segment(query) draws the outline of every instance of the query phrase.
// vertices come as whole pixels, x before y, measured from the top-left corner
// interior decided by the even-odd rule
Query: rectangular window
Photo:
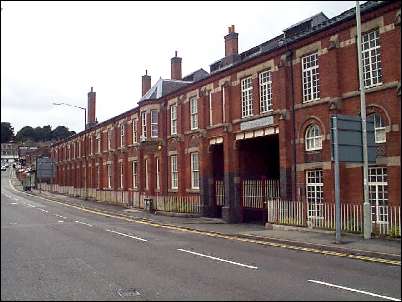
[[[133,143],[137,143],[137,121],[138,123],[137,119],[134,119],[132,123],[133,135],[132,143],[133,141]]]
[[[156,158],[156,189],[159,190],[160,188],[160,167],[159,158]]]
[[[319,69],[318,57],[318,53],[313,53],[315,54],[308,55],[302,58],[302,67],[303,101],[304,103],[316,100],[320,98]]]
[[[212,99],[212,91],[210,91],[208,92],[209,106],[209,125],[212,126],[213,124],[213,116]]]
[[[108,150],[111,150],[112,142],[112,129],[109,129],[107,133],[108,137]]]
[[[99,153],[101,152],[101,142],[100,133],[98,133],[96,137],[96,143],[97,147],[96,148],[96,152]]]
[[[100,169],[99,165],[97,166],[96,167],[96,186],[99,190],[100,186]]]
[[[170,106],[171,120],[171,135],[173,135],[177,134],[177,105],[175,104]]]
[[[142,140],[145,140],[147,136],[147,127],[146,122],[147,124],[146,117],[146,112],[144,111],[145,112],[141,112],[141,119],[142,131],[142,135],[141,133]]]
[[[82,145],[81,139],[78,143],[78,156],[81,157],[82,156],[81,151],[81,143]]]
[[[382,84],[382,76],[381,59],[380,50],[379,35],[379,31],[380,30],[376,29],[372,31],[362,35],[362,58],[363,74],[364,86],[367,88],[375,86]]]
[[[149,189],[148,174],[148,161],[146,158],[144,162],[145,168],[145,189],[147,190]]]
[[[250,116],[252,116],[252,109],[253,111],[252,104],[252,79],[253,78],[250,77],[243,79],[241,81],[241,88],[242,108],[242,118]]]
[[[373,167],[369,168],[368,175],[369,199],[371,204],[372,212],[372,223],[384,224],[388,223],[388,189],[387,172],[387,168],[383,167]]]
[[[158,137],[158,111],[156,110],[151,110],[151,137]]]
[[[191,153],[191,177],[192,189],[199,189],[199,161],[198,154],[196,151],[195,153]]]
[[[122,124],[120,126],[120,147],[123,147],[124,145],[124,138],[125,130],[125,126],[126,125]]]
[[[109,190],[111,188],[112,174],[112,168],[111,164],[108,164],[107,167],[107,174],[108,186]]]
[[[72,150],[73,157],[72,155],[73,159],[75,159],[75,151],[76,151],[75,147],[75,143],[72,143],[73,151]]]
[[[120,165],[120,188],[123,188],[124,172],[123,162],[121,162]]]
[[[190,119],[191,126],[191,130],[197,129],[198,127],[198,104],[197,99],[196,97],[192,97],[191,99],[190,97],[190,109],[191,121]]]
[[[133,161],[132,164],[132,168],[133,184],[133,188],[136,189],[138,188],[138,163],[137,161]]]
[[[174,189],[178,189],[178,177],[177,160],[177,155],[172,155],[171,158],[171,188]]]
[[[306,171],[306,194],[308,205],[308,218],[322,218],[323,210],[323,184],[322,169],[317,169],[319,170],[314,170]]]
[[[259,74],[260,90],[260,112],[262,113],[267,112],[272,110],[272,78],[271,71],[265,71]]]

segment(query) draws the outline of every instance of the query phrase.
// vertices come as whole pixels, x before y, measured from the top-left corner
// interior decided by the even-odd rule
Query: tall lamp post
[[[56,105],[64,105],[77,108],[84,110],[84,123],[85,121],[84,127],[84,131],[86,128],[86,108],[74,105],[73,105],[66,103],[56,103],[54,102],[51,104]]]
[[[65,105],[71,107],[73,107],[84,110],[84,123],[85,121],[84,128],[84,132],[86,128],[86,108],[74,105],[73,105],[66,103],[57,103],[53,102],[52,104],[57,106],[60,105]],[[84,197],[86,201],[88,195],[87,192],[86,175],[85,176],[85,197]],[[86,173],[86,167],[85,169],[85,175]]]

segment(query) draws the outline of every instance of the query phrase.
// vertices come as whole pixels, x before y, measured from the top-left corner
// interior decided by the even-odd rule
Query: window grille
[[[158,137],[158,111],[156,110],[151,110],[151,137]]]
[[[323,183],[322,172],[321,168],[316,170],[312,170],[306,171],[306,194],[308,205],[308,218],[322,218],[323,196]]]
[[[178,177],[177,160],[177,155],[172,155],[171,158],[171,188],[174,189],[178,189]]]
[[[241,87],[242,95],[241,93],[242,101],[242,115],[243,119],[245,117],[252,116],[252,79],[253,78],[250,77],[243,79],[241,81]]]
[[[191,125],[191,130],[197,129],[198,127],[198,104],[197,99],[196,97],[192,97],[191,99],[190,97],[190,103]]]
[[[303,96],[303,102],[308,102],[316,100],[320,98],[319,69],[318,57],[318,53],[313,53],[315,54],[308,55],[302,58],[302,62]]]
[[[379,35],[379,30],[377,29],[362,35],[362,56],[363,74],[364,86],[367,88],[376,86],[382,84],[382,73],[380,48]]]
[[[322,137],[320,129],[318,125],[314,124],[312,124],[307,128],[305,138],[305,147],[306,151],[321,150],[322,148]]]
[[[171,120],[171,135],[173,135],[177,134],[177,105],[175,104],[170,106]]]
[[[191,153],[191,176],[192,189],[199,189],[199,161],[198,154],[196,151],[195,153]]]
[[[272,78],[271,71],[265,71],[259,74],[260,90],[260,109],[261,113],[264,113],[272,110]]]
[[[388,222],[388,208],[387,210],[388,202],[388,192],[387,169],[384,167],[370,167],[368,173],[369,200],[371,204],[372,210],[372,222],[383,224]]]

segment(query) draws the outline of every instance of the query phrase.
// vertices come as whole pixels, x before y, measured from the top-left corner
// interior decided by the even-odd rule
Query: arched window
[[[375,137],[375,142],[378,143],[385,143],[386,141],[386,129],[385,124],[380,114],[378,113],[373,113],[372,115],[374,118]]]
[[[318,125],[314,124],[312,124],[307,128],[305,138],[305,147],[306,151],[321,150],[322,148],[322,138],[320,129]]]

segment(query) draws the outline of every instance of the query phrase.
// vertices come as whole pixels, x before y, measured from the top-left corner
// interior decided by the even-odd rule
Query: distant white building
[[[1,143],[1,162],[13,162],[18,160],[18,145],[15,143]]]

